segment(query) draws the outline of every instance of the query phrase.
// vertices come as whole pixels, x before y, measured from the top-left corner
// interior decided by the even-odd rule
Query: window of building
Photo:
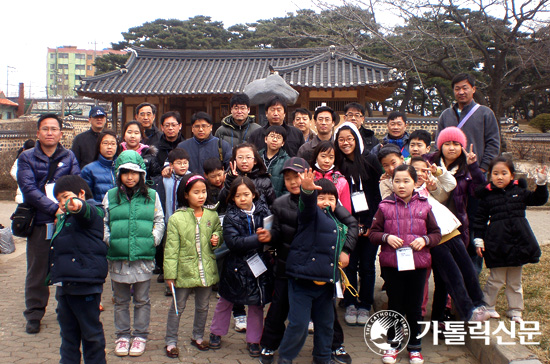
[[[60,69],[68,69],[68,64],[59,64],[58,67]]]
[[[85,59],[86,55],[84,54],[76,54],[75,57],[77,59]]]
[[[87,60],[93,60],[93,55],[87,55]]]
[[[68,58],[68,54],[66,53],[58,53],[58,58],[66,58],[64,59]]]
[[[88,64],[87,69],[88,71],[92,71],[93,70],[93,66],[89,65]]]
[[[55,75],[54,74],[50,74],[50,77],[49,77],[52,81],[54,79]]]
[[[53,69],[51,70],[55,69],[55,64],[50,64],[50,69]]]
[[[85,70],[85,65],[75,65],[75,69],[78,70]]]
[[[50,53],[50,57],[51,59],[55,59],[55,53]]]

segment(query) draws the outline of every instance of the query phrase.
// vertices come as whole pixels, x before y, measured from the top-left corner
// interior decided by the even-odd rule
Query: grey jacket
[[[499,155],[500,147],[500,136],[498,123],[496,118],[491,109],[485,106],[480,106],[470,117],[461,129],[465,134],[467,138],[468,147],[466,148],[469,152],[469,145],[473,143],[474,151],[478,158],[478,162],[481,169],[487,170],[490,163],[493,159]],[[442,112],[439,119],[438,124],[437,134],[446,127],[453,126],[457,126],[460,122],[468,113],[476,103],[473,101],[463,109],[459,116],[458,111],[458,105],[456,104]]]

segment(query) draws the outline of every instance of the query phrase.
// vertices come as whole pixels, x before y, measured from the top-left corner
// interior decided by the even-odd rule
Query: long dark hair
[[[254,201],[256,201],[259,196],[253,181],[248,177],[246,176],[238,176],[231,184],[229,193],[227,199],[227,203],[233,203],[234,205],[234,200],[238,187],[243,184],[247,186],[254,196],[253,202]]]
[[[143,142],[146,137],[144,129],[140,122],[136,121],[137,120],[133,120],[128,122],[123,126],[122,135],[122,141],[124,141],[124,137],[127,130],[131,125],[137,125],[140,131],[141,138],[140,143]]]
[[[98,136],[95,148],[96,148],[96,150],[94,160],[98,160],[100,154],[100,150],[101,144],[104,138],[109,135],[114,137],[116,141],[117,145],[116,151],[114,156],[113,157],[113,161],[120,153],[120,142],[115,132],[107,129],[108,130],[103,130]]]
[[[365,168],[363,157],[360,151],[360,143],[362,143],[362,139],[355,133],[353,129],[348,126],[342,126],[335,135],[335,141],[334,145],[335,149],[335,163],[337,170],[341,172],[348,180],[352,178],[355,185],[359,185],[359,182],[368,180],[369,176]],[[349,130],[354,138],[355,142],[354,156],[353,160],[349,159],[341,150],[337,141],[340,133],[343,130]]]
[[[458,167],[456,174],[464,174],[468,172],[468,166],[466,157],[464,152],[462,149],[460,156],[448,166],[444,163],[447,170],[450,170],[454,168],[454,167]],[[434,162],[438,165],[440,165],[441,159],[444,158],[442,150],[443,146],[442,147],[442,148],[435,153],[434,156]]]
[[[231,162],[235,162],[236,161],[237,151],[240,149],[245,148],[249,148],[252,150],[255,160],[255,165],[252,169],[253,171],[254,167],[258,167],[258,171],[260,175],[265,174],[267,173],[267,169],[264,163],[262,158],[258,152],[256,146],[250,143],[246,142],[238,145],[234,148],[233,149],[232,153]]]
[[[310,167],[311,165],[314,170],[318,170],[319,169],[315,166],[317,161],[316,161],[318,156],[320,153],[332,150],[336,151],[335,150],[335,144],[330,141],[321,141],[315,148],[313,151],[313,155],[311,160],[309,161]]]
[[[208,186],[207,180],[201,175],[196,173],[192,173],[184,176],[181,181],[177,189],[177,193],[176,194],[177,198],[177,202],[179,206],[184,206],[189,207],[189,202],[185,195],[188,194],[191,189],[195,184],[199,182],[203,182],[207,188]],[[194,179],[190,181],[191,177]]]

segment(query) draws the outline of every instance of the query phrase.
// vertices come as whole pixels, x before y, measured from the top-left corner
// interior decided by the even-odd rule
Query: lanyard
[[[457,126],[460,130],[468,120],[475,112],[480,106],[481,105],[477,104],[473,106],[473,107]]]

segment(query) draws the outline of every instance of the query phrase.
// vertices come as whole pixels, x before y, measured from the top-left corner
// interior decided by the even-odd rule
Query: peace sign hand
[[[233,176],[238,176],[237,166],[236,161],[232,162],[229,162],[231,172]]]
[[[477,162],[477,156],[473,151],[473,144],[470,144],[470,149],[469,153],[464,147],[463,150],[467,160],[467,164],[470,165],[476,162]]]

